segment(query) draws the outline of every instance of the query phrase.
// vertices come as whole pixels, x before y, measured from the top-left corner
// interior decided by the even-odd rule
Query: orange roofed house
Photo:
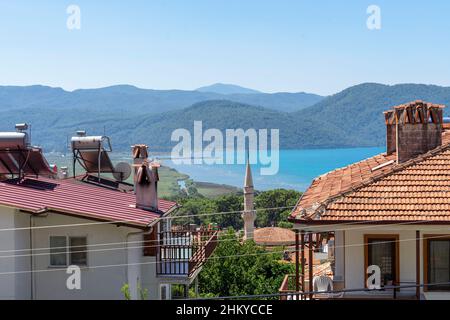
[[[333,234],[334,238],[332,283],[335,294],[306,294],[307,298],[321,297],[336,298],[379,298],[450,299],[450,132],[443,120],[443,106],[417,101],[403,105],[397,106],[385,113],[387,141],[386,152],[317,177],[299,200],[290,217],[295,229],[300,247],[297,262],[314,251],[312,234]],[[314,279],[313,268],[308,267],[298,271],[296,276],[289,276],[295,281],[284,281],[281,291],[297,290],[317,293],[317,289],[309,279]],[[368,273],[368,267],[374,265],[380,268],[380,290],[367,290],[367,278],[372,279],[372,272]]]

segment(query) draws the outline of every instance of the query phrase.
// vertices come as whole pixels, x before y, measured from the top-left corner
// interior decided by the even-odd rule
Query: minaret
[[[242,213],[242,217],[244,221],[244,240],[253,239],[255,221],[256,217],[256,212],[254,209],[254,189],[252,176],[250,164],[249,160],[249,156],[247,153],[247,158],[246,171],[243,192],[244,190],[244,212]]]

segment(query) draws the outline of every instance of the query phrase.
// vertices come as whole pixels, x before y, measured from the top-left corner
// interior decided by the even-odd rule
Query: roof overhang
[[[450,225],[450,221],[430,221],[422,220],[416,221],[394,220],[319,220],[297,219],[293,219],[289,218],[288,221],[294,223],[294,229],[303,226],[311,226],[318,225],[316,226],[337,225],[398,225],[406,225],[410,226],[413,225]]]
[[[16,206],[2,206],[7,207],[14,209],[37,216],[47,213],[51,213],[69,216],[82,219],[87,219],[93,221],[99,222],[99,224],[109,224],[118,226],[122,226],[140,229],[145,230],[152,227],[157,224],[160,220],[160,218],[156,218],[149,223],[145,223],[137,222],[141,220],[120,220],[102,219],[101,217],[90,215],[87,213],[76,212],[67,210],[60,210],[62,209],[48,207],[37,210],[30,210],[25,208],[21,208]],[[165,212],[163,216],[167,216],[171,214],[174,210],[178,209],[179,205],[175,205]],[[75,223],[74,226],[78,226]]]

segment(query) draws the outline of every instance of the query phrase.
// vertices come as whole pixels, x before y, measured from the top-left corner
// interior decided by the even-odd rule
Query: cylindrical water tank
[[[28,147],[29,145],[29,138],[26,132],[0,132],[0,149],[23,149]]]
[[[72,149],[101,149],[103,145],[103,141],[105,140],[105,136],[77,136],[71,138]]]

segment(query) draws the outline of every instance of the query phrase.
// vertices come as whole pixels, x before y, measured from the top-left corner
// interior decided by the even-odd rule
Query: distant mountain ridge
[[[103,134],[104,130],[111,137],[114,149],[127,151],[132,143],[147,143],[151,150],[170,149],[175,143],[170,140],[172,131],[179,128],[192,129],[194,120],[203,120],[204,129],[215,128],[222,130],[240,128],[263,128],[280,130],[280,147],[285,149],[339,147],[381,146],[385,143],[384,119],[382,112],[396,105],[418,99],[450,106],[450,88],[431,85],[411,84],[403,84],[391,86],[373,83],[365,83],[344,90],[334,95],[322,99],[313,105],[293,112],[280,111],[263,107],[261,102],[271,105],[270,99],[279,94],[246,94],[220,95],[210,93],[194,92],[206,100],[193,102],[195,95],[188,91],[171,90],[163,91],[141,89],[129,86],[124,86],[87,90],[77,90],[75,95],[61,89],[35,86],[31,87],[0,87],[0,115],[3,120],[0,124],[0,131],[13,130],[15,123],[28,122],[32,124],[33,132],[33,144],[42,145],[46,151],[60,151],[65,149],[67,137],[74,134],[76,130],[85,129],[90,134]],[[189,105],[183,108],[179,105],[166,111],[162,106],[169,105],[176,99],[172,96],[174,91],[181,94],[186,100],[182,105]],[[251,97],[254,104],[235,100],[242,96],[246,98]],[[151,102],[147,101],[138,95],[141,91]],[[282,97],[286,99],[297,94],[283,94]],[[74,99],[82,101],[74,104]],[[98,91],[105,94],[99,96]],[[121,107],[117,107],[118,100]],[[157,106],[153,110],[150,106]]]
[[[230,94],[259,94],[263,92],[261,92],[256,90],[243,87],[237,85],[220,83],[216,83],[211,85],[202,87],[196,89],[196,91],[205,92],[209,92],[227,95]]]
[[[447,106],[444,110],[445,115],[450,115],[450,87],[443,87],[434,85],[414,84],[408,84],[386,85],[374,83],[364,83],[346,89],[334,95],[327,97],[313,106],[299,111],[292,114],[296,119],[306,121],[319,121],[324,125],[330,123],[342,129],[345,137],[351,137],[354,141],[353,145],[358,146],[385,146],[385,128],[383,112],[397,105],[417,100],[421,100],[434,103],[443,104]],[[340,145],[337,140],[336,145]]]
[[[280,93],[276,94],[254,93],[249,94],[239,93],[227,95],[211,92],[176,90],[163,90],[143,89],[128,85],[119,85],[95,89],[81,89],[70,92],[62,89],[36,85],[23,87],[11,86],[0,86],[0,110],[14,110],[35,107],[67,109],[93,110],[108,113],[115,112],[131,114],[142,114],[157,113],[180,110],[202,101],[226,99],[233,101],[258,105],[275,110],[287,112],[297,111],[310,106],[324,98],[318,95],[303,93]]]

